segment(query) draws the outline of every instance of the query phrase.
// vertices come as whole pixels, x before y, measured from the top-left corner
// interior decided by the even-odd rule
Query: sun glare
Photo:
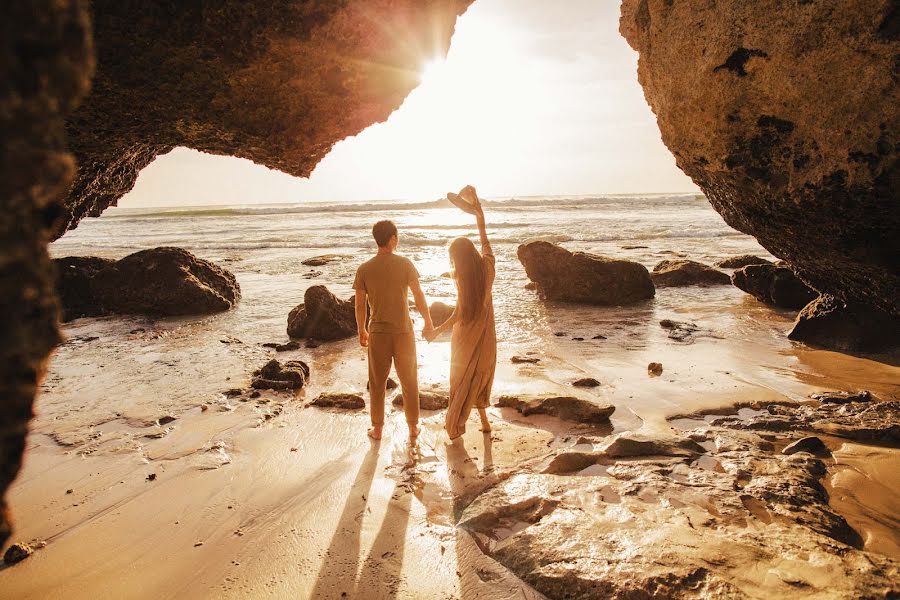
[[[440,76],[440,72],[444,64],[444,59],[435,58],[424,63],[421,69],[419,78],[421,82],[425,83]]]

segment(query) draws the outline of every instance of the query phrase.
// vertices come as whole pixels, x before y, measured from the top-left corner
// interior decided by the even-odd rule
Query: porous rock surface
[[[801,309],[818,296],[817,292],[809,287],[799,279],[791,268],[784,265],[762,264],[760,265],[749,265],[735,270],[731,277],[731,281],[735,286],[767,304],[788,309]]]
[[[715,2],[674,2],[670,0],[623,0],[619,31],[639,54],[638,77],[658,123],[664,144],[674,153],[678,167],[690,176],[729,225],[758,239],[769,252],[789,262],[808,284],[849,304],[878,307],[900,317],[900,246],[900,212],[896,195],[900,184],[900,85],[896,82],[900,49],[900,11],[895,0],[858,0],[839,2],[768,0],[722,0]]]
[[[676,287],[697,285],[701,286],[726,285],[730,283],[730,277],[723,272],[701,263],[690,260],[664,260],[655,265],[650,277],[655,287]]]
[[[302,388],[310,377],[310,369],[307,363],[298,360],[288,361],[282,364],[278,360],[272,359],[259,369],[254,372],[251,382],[251,386],[256,389],[289,390],[296,390]]]
[[[290,312],[288,317],[287,334],[291,337],[331,341],[349,338],[357,335],[357,329],[355,317],[355,301],[354,297],[344,300],[338,298],[323,285],[309,287],[304,294],[304,303],[297,306]]]
[[[232,273],[183,249],[170,247],[161,247],[135,252],[117,261],[95,257],[68,257],[54,260],[58,276],[57,288],[62,304],[64,320],[108,314],[140,314],[168,316],[211,313],[227,310],[234,306],[240,297],[240,287]]]
[[[465,507],[459,525],[471,534],[481,549],[549,598],[672,598],[891,597],[899,592],[900,560],[863,550],[863,539],[831,505],[823,484],[827,463],[805,450],[787,455],[777,452],[769,439],[773,431],[802,438],[812,429],[861,431],[874,422],[897,422],[896,403],[866,402],[841,405],[780,407],[778,430],[766,429],[765,413],[751,430],[733,427],[746,420],[732,415],[709,424],[698,418],[696,429],[619,434],[610,440],[583,438],[577,444],[600,445],[593,451],[564,450],[554,456],[542,473],[533,468],[517,472],[486,489]]]
[[[449,393],[445,391],[419,391],[419,405],[422,410],[434,411],[443,410],[447,408],[449,404]],[[397,393],[391,402],[395,406],[402,407],[404,403],[404,397],[402,393]]]
[[[604,305],[625,305],[653,298],[656,290],[644,265],[632,261],[620,260],[582,252],[571,252],[558,245],[543,241],[534,241],[519,245],[517,255],[524,267],[527,275],[536,285],[538,292],[546,299]]]

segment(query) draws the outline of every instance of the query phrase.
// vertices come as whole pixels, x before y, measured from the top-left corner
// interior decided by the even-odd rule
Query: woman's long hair
[[[450,259],[453,265],[458,289],[457,312],[459,319],[463,322],[471,322],[477,318],[483,309],[485,297],[485,275],[483,259],[471,240],[465,237],[460,237],[453,240],[449,248]]]

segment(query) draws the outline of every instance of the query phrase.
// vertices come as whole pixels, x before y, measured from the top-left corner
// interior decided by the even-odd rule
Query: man
[[[372,232],[378,247],[377,255],[358,267],[353,287],[356,291],[355,312],[360,345],[368,348],[369,390],[372,428],[367,433],[375,440],[381,439],[384,420],[384,404],[387,380],[393,362],[403,393],[405,414],[411,439],[418,435],[419,399],[415,334],[409,312],[408,293],[412,290],[416,306],[424,321],[423,335],[434,329],[425,297],[420,286],[418,273],[410,259],[394,254],[398,243],[398,230],[393,222],[385,220],[374,224]],[[366,328],[366,305],[367,301],[371,312],[368,328]]]

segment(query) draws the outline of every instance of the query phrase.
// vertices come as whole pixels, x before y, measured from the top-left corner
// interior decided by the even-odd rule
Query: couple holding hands
[[[452,441],[465,433],[465,424],[473,408],[479,412],[483,432],[490,432],[486,409],[489,405],[496,364],[496,339],[492,292],[495,275],[495,261],[486,231],[483,208],[474,188],[468,185],[458,194],[447,194],[454,205],[475,216],[480,237],[481,251],[466,237],[455,238],[448,247],[457,291],[455,312],[443,323],[434,328],[416,268],[410,260],[397,254],[398,230],[392,221],[381,221],[375,224],[372,232],[378,247],[377,254],[358,268],[354,282],[356,319],[360,344],[368,349],[370,407],[372,426],[368,433],[373,439],[381,439],[384,420],[384,403],[387,380],[393,362],[404,397],[404,410],[411,439],[418,435],[419,405],[416,342],[409,311],[408,294],[412,292],[418,311],[424,319],[423,337],[430,342],[446,331],[452,330],[449,387],[449,403],[444,426]],[[370,316],[366,327],[367,304]]]

